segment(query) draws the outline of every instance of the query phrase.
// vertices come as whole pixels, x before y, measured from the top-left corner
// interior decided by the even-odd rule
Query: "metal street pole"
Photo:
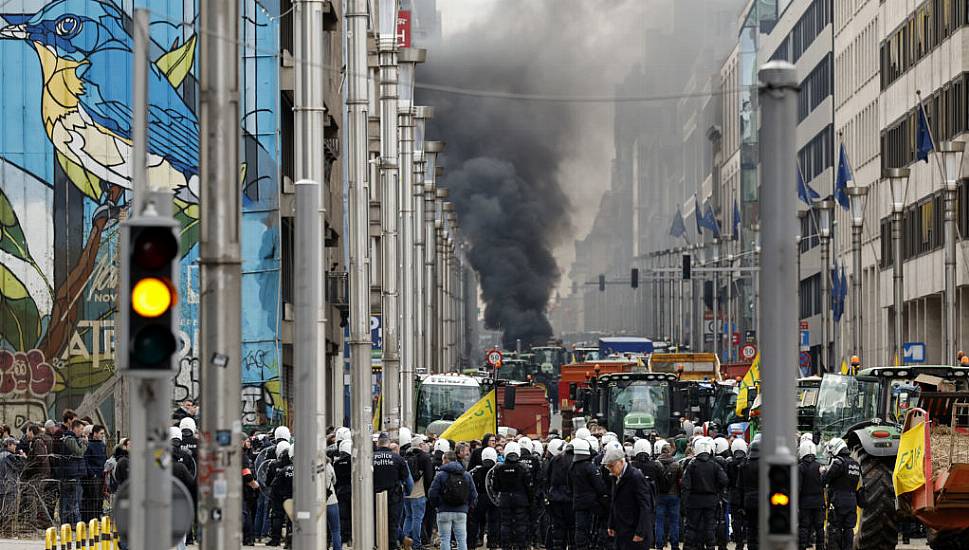
[[[171,378],[163,376],[158,378],[129,377],[128,381],[133,390],[128,396],[132,442],[131,474],[129,478],[130,526],[127,539],[129,546],[154,550],[167,549],[169,541],[168,530],[172,522],[172,477],[169,457],[170,445],[165,428],[170,424]],[[157,198],[162,215],[171,215],[171,194],[156,192],[149,179],[147,166],[148,132],[147,126],[148,94],[149,14],[147,9],[136,9],[134,13],[133,122],[133,167],[132,180],[133,194],[132,217],[141,217],[147,195]],[[148,527],[152,523],[164,527],[164,537]]]
[[[239,36],[239,4],[232,2],[201,2],[200,9],[200,163],[202,212],[200,222],[200,373],[202,433],[200,438],[199,471],[211,473],[200,477],[198,490],[202,548],[216,550],[241,547],[242,488],[238,476],[242,466],[239,451],[241,439],[241,278],[240,229],[241,225],[239,151],[240,138],[239,41],[225,39]]]
[[[675,309],[676,299],[675,291],[676,289],[676,280],[680,277],[675,273],[671,272],[669,277],[667,302],[668,324],[669,331],[668,331],[670,346],[675,345],[676,341]],[[667,261],[669,267],[675,267],[675,262],[678,256],[678,249],[671,249],[668,254]]]
[[[436,189],[433,179],[434,166],[436,154],[432,152],[431,144],[429,142],[425,148],[427,163],[426,169],[424,202],[425,208],[425,230],[424,298],[425,320],[425,338],[424,345],[427,356],[427,364],[428,374],[440,372],[436,350],[436,284],[437,236],[435,228],[435,218],[437,205],[436,196]]]
[[[723,334],[721,316],[721,307],[719,295],[720,276],[718,271],[713,274],[713,316],[714,320],[713,325],[713,350],[717,357],[721,357],[723,343],[722,338]],[[721,242],[718,238],[713,240],[713,261],[714,267],[720,267],[720,250]]]
[[[796,411],[790,400],[791,389],[796,383],[798,313],[788,302],[797,293],[795,236],[798,231],[795,186],[791,180],[795,170],[796,107],[798,91],[796,68],[788,62],[771,61],[759,70],[759,96],[762,112],[761,143],[762,175],[764,184],[761,188],[762,244],[761,269],[772,276],[764,278],[760,304],[763,335],[759,339],[763,364],[781,367],[762,370],[763,416],[762,452],[768,467],[759,469],[760,544],[762,548],[794,550],[797,544],[797,505],[798,499],[796,461],[792,447],[796,434]],[[778,529],[769,522],[771,488],[768,475],[770,469],[785,469],[791,484],[787,510],[790,520],[786,529]]]
[[[382,317],[383,351],[382,363],[383,383],[381,412],[385,429],[395,434],[400,426],[400,321],[398,275],[402,268],[399,259],[399,238],[400,198],[398,160],[398,75],[396,25],[398,14],[398,4],[396,0],[380,0],[378,12],[379,26],[378,50],[380,73],[381,188],[382,264]]]
[[[686,289],[687,287],[685,279],[680,278],[679,283],[679,336],[677,345],[682,346],[689,343],[687,340],[686,324],[687,314],[687,302]],[[684,248],[681,254],[688,255],[692,255],[688,248]]]
[[[938,153],[942,155],[944,172],[944,240],[945,326],[945,339],[943,364],[953,364],[956,360],[956,314],[957,300],[956,277],[956,233],[957,216],[956,209],[958,187],[957,180],[959,176],[960,166],[959,162],[965,147],[965,143],[960,141],[941,141],[938,146]]]
[[[425,239],[425,206],[424,202],[426,158],[425,124],[427,120],[433,117],[433,107],[419,106],[415,108],[415,150],[414,191],[411,199],[413,203],[415,247],[414,262],[415,275],[414,284],[416,336],[415,367],[416,372],[428,372],[428,351],[425,344],[426,340],[426,313],[424,285],[425,269]]]
[[[731,268],[727,275],[727,326],[726,330],[727,334],[726,338],[727,358],[728,362],[733,361],[734,357],[734,347],[733,336],[734,332],[733,323],[733,309],[734,305],[733,286],[734,266],[733,264],[734,258],[731,253],[727,258],[728,266]]]
[[[831,261],[830,257],[831,221],[834,204],[832,200],[826,199],[817,204],[820,221],[819,233],[821,249],[821,271],[820,275],[821,287],[821,316],[822,334],[821,338],[822,348],[820,363],[821,372],[832,372],[831,357],[829,350],[831,309],[831,281],[830,277]]]
[[[852,332],[852,348],[851,355],[861,356],[862,352],[861,346],[862,270],[861,248],[865,206],[868,191],[868,187],[855,186],[848,189],[851,209],[852,241]]]
[[[883,177],[889,179],[892,202],[893,285],[894,306],[893,340],[894,359],[900,364],[904,363],[903,342],[903,323],[904,301],[902,242],[902,217],[904,209],[909,172],[908,168],[891,168],[883,170]]]

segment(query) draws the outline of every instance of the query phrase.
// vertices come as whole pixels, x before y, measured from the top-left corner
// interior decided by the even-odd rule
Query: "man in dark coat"
[[[799,462],[798,466],[799,476],[798,485],[799,489],[798,508],[799,550],[804,550],[813,543],[815,550],[824,550],[824,507],[823,486],[821,479],[820,464],[815,460],[816,447],[811,440],[801,442],[798,450]]]
[[[86,466],[86,476],[83,483],[83,494],[81,510],[81,519],[86,523],[93,519],[101,517],[103,510],[103,479],[104,465],[107,460],[107,451],[105,441],[106,430],[104,426],[97,425],[93,427],[84,457]]]
[[[560,439],[554,439],[548,444],[549,452],[554,456],[546,465],[544,476],[544,483],[547,488],[547,510],[551,525],[549,532],[549,550],[563,550],[567,547],[571,547],[574,534],[574,514],[572,508],[572,495],[568,480],[569,472],[573,459],[573,452],[571,448],[564,450],[565,442]]]
[[[857,520],[857,506],[864,506],[864,502],[859,502],[858,497],[861,475],[860,465],[851,456],[846,442],[840,438],[833,438],[828,442],[829,454],[834,457],[820,478],[827,490],[830,505],[827,520],[828,539],[830,550],[851,550],[852,546],[853,530]]]
[[[572,494],[572,506],[574,514],[575,546],[576,550],[586,550],[592,546],[594,537],[596,515],[599,511],[602,503],[608,499],[607,487],[599,472],[599,468],[592,463],[591,451],[589,442],[580,438],[576,438],[571,443],[573,450],[573,460],[569,472],[569,484]]]
[[[720,497],[728,483],[727,474],[713,458],[714,445],[711,438],[701,438],[694,443],[695,457],[686,468],[683,477],[683,489],[686,494],[687,526],[687,546],[694,549],[703,548],[709,549],[714,548],[716,541],[717,512]]]
[[[655,511],[654,490],[640,470],[627,464],[621,450],[610,448],[604,456],[603,461],[612,476],[616,479],[612,493],[612,504],[607,524],[608,535],[615,539],[615,550],[645,550],[652,547]]]

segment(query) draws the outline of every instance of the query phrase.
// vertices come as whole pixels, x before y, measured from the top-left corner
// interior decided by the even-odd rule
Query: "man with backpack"
[[[679,462],[675,460],[672,446],[664,440],[658,440],[654,446],[654,450],[659,456],[657,460],[661,473],[657,479],[656,547],[662,549],[668,539],[672,550],[678,550],[680,539],[680,480],[682,476],[682,469]]]
[[[475,506],[478,496],[472,477],[464,468],[455,453],[450,451],[444,454],[442,467],[434,478],[429,491],[430,500],[437,510],[437,522],[441,543],[441,550],[451,550],[452,532],[457,542],[457,550],[467,550],[467,515],[469,510]]]
[[[420,550],[422,543],[421,533],[427,501],[427,495],[434,477],[434,470],[430,456],[420,446],[422,439],[418,436],[414,436],[406,452],[405,457],[414,485],[410,493],[405,496],[404,503],[404,518],[403,531],[405,538],[410,538],[413,549]]]

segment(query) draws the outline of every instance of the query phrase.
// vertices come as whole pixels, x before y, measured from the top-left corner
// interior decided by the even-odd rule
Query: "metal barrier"
[[[69,524],[63,524],[59,530],[54,527],[48,528],[45,533],[45,550],[119,550],[117,533],[112,524],[110,517],[105,516],[100,519],[93,519],[88,523],[78,522],[73,529]]]

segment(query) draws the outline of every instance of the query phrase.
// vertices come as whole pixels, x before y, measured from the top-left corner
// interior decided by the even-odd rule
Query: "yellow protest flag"
[[[745,375],[740,384],[736,405],[736,415],[742,417],[749,404],[748,390],[758,386],[760,379],[760,353],[758,352],[750,368]]]
[[[378,397],[376,406],[374,412],[372,420],[372,426],[373,432],[379,432],[381,429],[381,411],[382,395]]]
[[[926,482],[924,470],[925,444],[925,423],[922,422],[902,434],[898,453],[893,472],[893,483],[896,496],[913,491],[923,486]]]
[[[483,397],[463,414],[449,427],[441,434],[440,438],[456,441],[462,441],[481,440],[486,433],[495,433],[497,417],[496,400],[496,393],[493,388]]]
[[[848,375],[849,373],[849,368],[847,362],[843,359],[841,366],[841,374],[844,375]]]

